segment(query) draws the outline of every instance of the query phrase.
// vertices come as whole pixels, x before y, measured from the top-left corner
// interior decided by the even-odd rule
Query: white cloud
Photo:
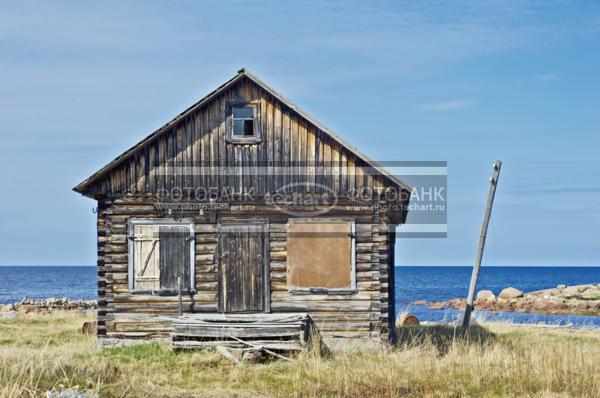
[[[444,101],[430,103],[418,105],[417,108],[422,110],[439,111],[448,111],[460,109],[470,107],[476,105],[476,101],[470,100],[448,100]]]

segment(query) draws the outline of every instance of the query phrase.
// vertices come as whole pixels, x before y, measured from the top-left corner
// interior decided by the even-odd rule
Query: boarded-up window
[[[186,293],[194,288],[193,277],[193,235],[193,224],[185,222],[170,222],[166,220],[156,219],[158,220],[131,220],[130,224],[129,245],[129,290],[137,291],[163,293],[176,293],[178,289],[178,278],[181,278],[182,288]]]
[[[353,235],[354,225],[353,221],[328,219],[296,219],[289,222],[287,232],[287,281],[289,289],[351,289],[355,288],[354,265],[354,244]]]

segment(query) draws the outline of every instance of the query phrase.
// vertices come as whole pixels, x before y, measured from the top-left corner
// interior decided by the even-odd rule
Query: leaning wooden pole
[[[498,160],[493,163],[493,174],[490,180],[490,184],[488,194],[488,198],[481,229],[480,237],[472,273],[463,321],[463,327],[467,327],[469,325],[477,283],[482,258],[484,250],[485,242],[490,218],[496,190],[498,182],[502,162]]]

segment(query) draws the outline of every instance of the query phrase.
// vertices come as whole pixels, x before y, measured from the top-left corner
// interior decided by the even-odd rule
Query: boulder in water
[[[429,303],[428,301],[424,300],[418,300],[411,303],[414,305],[428,305]]]
[[[520,290],[512,287],[508,287],[508,288],[503,289],[500,293],[498,297],[502,299],[511,299],[523,297],[524,293]]]
[[[476,299],[479,300],[486,301],[491,298],[495,299],[496,298],[494,294],[491,290],[480,290],[477,294]]]

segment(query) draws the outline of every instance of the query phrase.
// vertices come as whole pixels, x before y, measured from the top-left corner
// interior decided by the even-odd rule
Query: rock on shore
[[[497,297],[490,290],[483,290],[478,292],[474,305],[475,310],[494,311],[509,311],[533,313],[556,314],[595,315],[600,315],[600,284],[588,284],[573,286],[559,285],[555,288],[526,293],[511,287],[502,290]],[[464,310],[466,303],[466,299],[454,299],[449,301],[437,302],[417,302],[413,304],[426,304],[432,309],[438,309],[451,308]]]
[[[524,293],[520,290],[512,287],[508,287],[508,288],[503,289],[498,296],[501,299],[513,299],[523,297]]]
[[[496,296],[494,294],[491,290],[482,290],[477,293],[476,299],[485,301],[486,300],[496,300]]]
[[[420,324],[418,318],[414,315],[408,312],[402,312],[396,319],[395,326],[399,329],[403,327],[412,326],[417,326]]]

